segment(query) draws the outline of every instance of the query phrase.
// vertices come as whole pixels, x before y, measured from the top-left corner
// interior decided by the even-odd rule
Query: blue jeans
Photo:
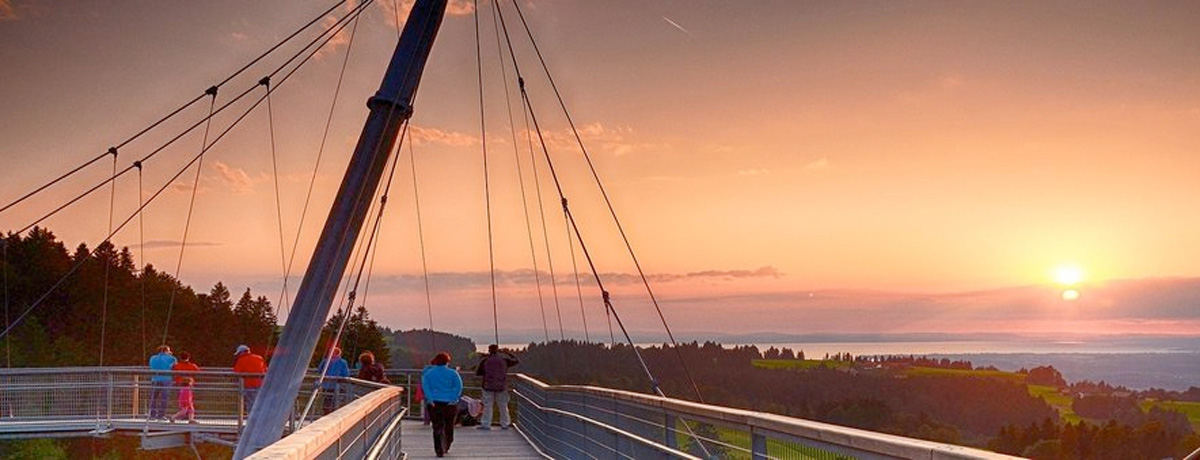
[[[252,409],[258,390],[257,388],[245,388],[242,392],[243,402],[244,400],[246,414],[247,416],[251,413]]]
[[[166,417],[167,402],[169,398],[170,390],[172,385],[170,381],[154,381],[153,383],[150,402],[149,417],[153,419]]]

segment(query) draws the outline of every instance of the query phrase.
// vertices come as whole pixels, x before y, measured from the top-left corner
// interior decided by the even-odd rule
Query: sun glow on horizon
[[[1072,264],[1065,264],[1054,269],[1053,274],[1054,280],[1058,283],[1065,286],[1073,286],[1083,281],[1085,277],[1085,273],[1079,266]]]

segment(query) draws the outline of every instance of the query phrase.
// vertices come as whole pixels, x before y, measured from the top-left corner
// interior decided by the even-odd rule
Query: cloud
[[[757,176],[762,175],[769,174],[769,170],[764,168],[754,168],[750,169],[746,169],[738,170],[737,173],[738,176]]]
[[[647,274],[647,280],[656,283],[666,283],[686,280],[715,279],[729,281],[754,278],[779,278],[784,274],[775,267],[765,266],[757,269],[710,270],[682,273],[669,273]],[[483,288],[491,285],[491,272],[438,272],[429,274],[429,282],[437,289],[460,289]],[[550,273],[542,270],[521,269],[517,270],[499,270],[495,272],[497,286],[516,286],[525,287],[534,286],[540,281],[545,288],[551,281]],[[404,274],[401,275],[376,276],[372,286],[384,286],[396,289],[424,289],[424,281],[422,276],[417,274]],[[607,272],[600,275],[601,280],[607,284],[618,285],[632,285],[641,284],[641,276],[635,273],[623,273]],[[573,275],[560,275],[554,280],[560,284],[569,285],[575,283]],[[592,279],[591,273],[579,273],[581,281]]]
[[[404,0],[399,3],[399,11],[397,11],[396,2],[390,1],[384,1],[379,3],[383,10],[383,15],[385,22],[393,27],[397,27],[397,20],[402,21],[406,19],[414,4],[414,0]],[[451,16],[458,16],[469,15],[475,12],[473,2],[469,0],[450,0],[447,5],[445,13]]]
[[[172,240],[151,240],[144,243],[145,250],[146,249],[178,248],[182,245],[182,241]],[[202,241],[198,242],[188,242],[187,247],[209,247],[220,246],[223,244],[216,242],[209,242]]]
[[[581,125],[577,128],[579,136],[590,152],[601,151],[616,156],[621,156],[655,148],[662,148],[660,144],[637,142],[634,130],[627,126],[607,126],[598,122]],[[542,136],[551,150],[561,150],[578,149],[578,142],[570,128],[554,131],[543,131]]]
[[[16,8],[12,5],[11,0],[0,0],[0,21],[14,21],[20,19],[20,16],[17,12]]]
[[[468,147],[480,144],[480,139],[476,136],[464,133],[444,130],[436,128],[429,128],[413,125],[409,127],[409,136],[417,145],[426,144],[441,144],[453,147]]]
[[[350,40],[351,26],[347,26],[342,28],[320,48],[314,54],[313,58],[319,60],[334,53],[341,47],[349,44]],[[339,21],[337,17],[333,16],[326,16],[321,22],[321,28],[327,30],[336,25]],[[348,2],[347,6],[351,5],[354,2]]]
[[[804,168],[806,170],[821,170],[829,168],[831,163],[826,156],[805,165]]]
[[[269,177],[264,176],[257,179],[251,178],[242,168],[231,167],[224,163],[219,161],[213,161],[213,168],[220,174],[217,178],[225,188],[231,189],[234,193],[243,194],[253,192],[255,184],[268,180]]]
[[[662,19],[672,26],[690,37],[695,37],[691,32],[680,25],[666,16],[662,16]]]
[[[233,39],[239,41],[243,41],[248,39],[249,35],[245,33],[239,32],[232,32],[229,36]]]

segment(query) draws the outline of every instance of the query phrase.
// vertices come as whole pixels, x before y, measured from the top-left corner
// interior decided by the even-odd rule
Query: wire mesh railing
[[[834,460],[849,459],[1009,459],[1013,457],[972,448],[914,439],[776,415],[697,403],[599,387],[571,385],[552,386],[518,373],[513,380],[517,404],[517,423],[538,448],[556,458],[619,459],[671,458],[688,459],[712,458],[729,459]]]
[[[240,433],[252,405],[252,379],[261,378],[261,374],[235,373],[229,370],[211,370],[188,372],[153,371],[145,368],[123,367],[75,367],[71,368],[25,368],[0,370],[0,436],[16,433],[90,431],[101,433],[121,429],[206,431],[224,433]],[[306,378],[286,428],[291,431],[384,386],[355,379],[334,378],[326,380],[312,414],[303,422],[297,419],[316,387],[316,374]],[[173,422],[169,417],[180,410],[178,400],[182,378],[193,378],[194,423],[183,417]]]

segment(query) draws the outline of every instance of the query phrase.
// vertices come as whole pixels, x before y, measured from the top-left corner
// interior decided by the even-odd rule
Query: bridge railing
[[[379,389],[357,399],[306,426],[249,457],[248,460],[289,460],[337,458],[382,459],[396,459],[404,457],[401,450],[402,426],[401,421],[407,411],[403,397],[404,391],[398,387],[391,386]]]
[[[806,459],[1008,459],[1012,457],[976,449],[908,438],[759,412],[735,409],[600,387],[573,385],[552,386],[518,373],[512,380],[518,408],[517,418],[519,427],[539,449],[555,458],[611,458],[642,459],[657,458]]]
[[[207,430],[238,433],[249,413],[243,399],[247,378],[262,378],[261,374],[234,373],[230,370],[207,370],[196,372],[165,372],[133,367],[76,367],[72,368],[21,368],[0,370],[0,435],[22,432],[34,433],[79,431],[90,425],[92,431],[103,432],[114,429],[126,429],[149,422],[150,405],[155,392],[154,378],[192,377],[195,381],[193,388],[197,421]],[[330,410],[343,406],[383,386],[355,379],[332,378],[326,380],[325,389],[317,399],[309,417],[309,422]],[[301,425],[297,419],[315,388],[316,375],[308,375],[296,402],[288,429],[293,430]],[[173,385],[165,390],[166,416],[178,412],[178,388]],[[188,426],[187,420],[176,422]]]
[[[424,409],[420,401],[421,392],[417,390],[421,387],[421,377],[422,369],[406,369],[388,369],[385,373],[392,384],[404,388],[404,402],[408,410],[406,417],[418,419],[424,417]],[[464,395],[478,399],[482,399],[482,388],[481,379],[475,375],[472,367],[467,369],[461,367],[458,371],[464,383]]]

